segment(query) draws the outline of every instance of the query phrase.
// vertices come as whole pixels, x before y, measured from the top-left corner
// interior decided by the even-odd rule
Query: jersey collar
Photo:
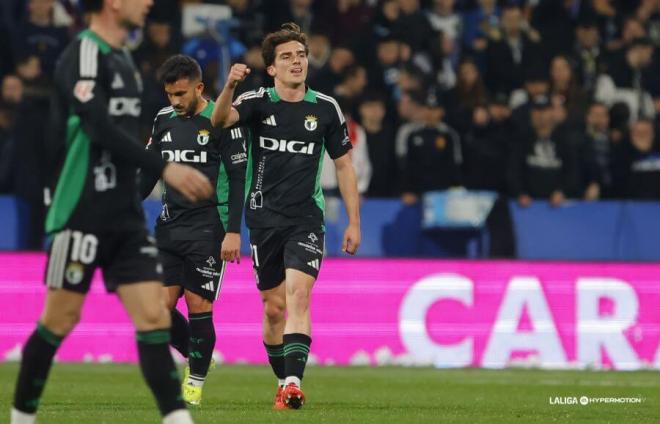
[[[89,29],[87,29],[79,33],[78,38],[82,39],[83,38],[88,38],[94,41],[98,46],[100,51],[104,54],[108,54],[112,49],[110,45],[97,34]]]
[[[204,117],[210,120],[213,112],[214,104],[213,100],[209,99],[208,101],[207,99],[207,105],[198,115],[203,117]],[[173,111],[169,118],[172,118],[177,117],[177,113]],[[197,115],[190,116],[190,118],[192,118]]]
[[[312,103],[317,103],[316,92],[309,87],[308,86],[303,100],[304,101]],[[270,101],[274,103],[281,101],[281,99],[277,93],[274,87],[269,87],[267,90],[269,97]]]

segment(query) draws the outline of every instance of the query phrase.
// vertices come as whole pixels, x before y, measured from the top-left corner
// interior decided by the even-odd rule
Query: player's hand
[[[205,199],[210,198],[213,192],[213,189],[209,180],[203,173],[189,166],[171,162],[166,165],[162,175],[164,181],[178,191],[191,202],[196,202]]]
[[[349,224],[344,233],[342,247],[342,251],[351,255],[354,255],[357,251],[360,245],[361,241],[361,235],[360,228],[359,224]]]
[[[220,256],[223,261],[235,262],[240,263],[240,247],[241,243],[240,234],[236,233],[226,233],[222,243]]]
[[[251,70],[247,65],[239,63],[235,63],[230,69],[229,74],[227,78],[226,85],[232,89],[236,87],[240,82],[244,81],[246,77],[250,74]]]

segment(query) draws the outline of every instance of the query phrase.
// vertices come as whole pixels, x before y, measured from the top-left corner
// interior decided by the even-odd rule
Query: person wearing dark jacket
[[[557,206],[564,202],[566,192],[570,185],[570,173],[568,169],[570,162],[568,147],[562,142],[561,137],[555,123],[550,101],[547,96],[538,96],[533,99],[531,117],[531,130],[523,133],[512,149],[509,171],[509,185],[511,194],[517,198],[519,203],[523,207],[529,206],[533,199],[549,199],[553,206]]]

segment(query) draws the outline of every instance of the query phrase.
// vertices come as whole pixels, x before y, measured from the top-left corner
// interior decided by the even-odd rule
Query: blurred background
[[[362,199],[363,244],[358,258],[342,259],[339,247],[346,221],[329,159],[322,180],[326,195],[326,258],[314,298],[315,338],[313,361],[324,364],[379,364],[506,367],[518,364],[556,368],[605,367],[619,369],[660,368],[660,265],[635,262],[660,260],[660,152],[657,140],[660,106],[660,0],[267,0],[187,1],[156,0],[144,30],[131,34],[130,48],[144,80],[141,139],[146,143],[155,113],[168,102],[154,72],[168,56],[181,52],[197,58],[203,69],[207,96],[215,98],[232,62],[246,62],[253,71],[236,93],[271,84],[260,55],[260,42],[265,33],[293,20],[309,35],[309,86],[337,98],[347,119]],[[1,0],[0,5],[0,225],[0,335],[0,359],[15,359],[40,310],[44,262],[43,207],[44,132],[52,74],[58,55],[86,22],[75,0]],[[223,328],[217,354],[228,362],[265,362],[260,339],[260,307],[248,258],[229,268],[216,321]],[[83,322],[61,350],[61,359],[77,361],[135,361],[131,326],[115,298],[107,298],[97,281],[88,298]],[[145,204],[148,226],[152,228],[161,206],[156,193]],[[244,229],[243,249],[250,252]]]
[[[660,40],[660,0],[334,0],[240,0],[214,1],[156,0],[145,28],[131,35],[130,49],[146,83],[142,105],[142,140],[147,140],[154,114],[168,102],[154,72],[168,56],[181,52],[194,56],[202,65],[208,97],[216,97],[231,63],[245,62],[254,70],[238,93],[271,84],[260,55],[260,42],[264,34],[291,20],[299,24],[309,37],[309,86],[337,98],[347,117],[363,205],[365,244],[362,253],[366,256],[649,260],[660,258],[660,223],[655,219],[660,211],[660,165],[656,136],[660,106],[660,71],[657,50]],[[55,59],[86,22],[75,0],[3,0],[0,5],[0,250],[41,250],[43,246],[43,203],[44,125]],[[331,164],[327,157],[323,183],[328,200],[328,255],[336,255],[344,220]],[[151,224],[158,210],[157,200],[145,203]]]

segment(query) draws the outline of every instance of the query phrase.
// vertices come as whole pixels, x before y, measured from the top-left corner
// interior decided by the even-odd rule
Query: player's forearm
[[[342,166],[337,166],[336,172],[338,185],[342,196],[349,220],[350,224],[360,225],[359,202],[359,195],[357,185],[357,181],[353,165],[349,163]]]
[[[215,103],[211,118],[211,122],[214,127],[226,127],[231,113],[233,95],[234,95],[235,88],[228,85],[225,86],[218,97]]]
[[[245,168],[241,170],[236,170],[229,175],[229,188],[228,213],[229,215],[227,232],[240,233],[240,227],[242,214],[244,206],[245,194]]]

